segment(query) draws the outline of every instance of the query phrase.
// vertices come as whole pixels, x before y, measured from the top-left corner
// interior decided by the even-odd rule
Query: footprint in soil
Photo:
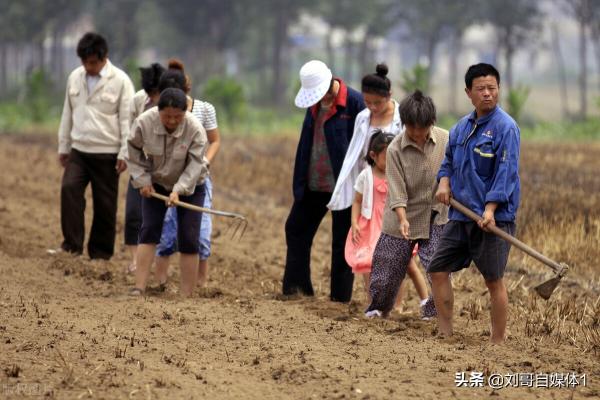
[[[97,278],[98,280],[105,281],[112,281],[113,277],[112,273],[109,271],[105,271],[105,272],[98,275]]]
[[[14,364],[13,365],[4,369],[5,375],[9,378],[18,378],[20,373],[22,370],[19,365]]]
[[[225,293],[219,288],[214,288],[207,287],[209,288],[203,288],[198,291],[198,297],[203,298],[210,298],[210,299],[224,296]]]

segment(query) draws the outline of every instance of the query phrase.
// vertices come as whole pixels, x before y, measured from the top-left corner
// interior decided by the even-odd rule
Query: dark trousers
[[[117,159],[117,154],[100,154],[84,153],[73,149],[69,156],[69,160],[64,171],[61,187],[61,224],[64,240],[61,247],[67,251],[79,254],[83,253],[83,248],[85,232],[84,215],[86,205],[85,192],[87,185],[91,183],[93,203],[93,219],[88,244],[88,253],[91,258],[109,259],[113,255],[116,230],[116,220],[118,189],[118,175],[115,168]]]
[[[326,206],[330,199],[331,193],[314,192],[307,190],[302,200],[294,202],[285,226],[287,253],[285,269],[283,280],[283,294],[288,295],[300,292],[306,295],[315,295],[310,276],[310,258],[313,239],[322,220],[328,210]],[[346,238],[351,225],[351,208],[332,212],[332,246],[331,269],[331,287],[330,298],[334,301],[347,302],[351,300],[354,276],[345,259],[344,251]]]
[[[139,244],[158,244],[160,240],[167,207],[164,201],[151,197],[149,198],[142,198],[142,209],[143,221],[140,231]],[[198,254],[199,248],[199,240],[198,240],[201,223],[202,213],[181,207],[177,211],[177,240],[179,252],[185,254]],[[180,201],[195,205],[201,207],[204,203],[204,198],[206,193],[204,184],[196,185],[194,193],[188,196],[179,196]],[[169,197],[170,192],[160,185],[154,184],[154,188],[156,192]]]
[[[139,234],[142,222],[142,198],[139,189],[134,189],[130,178],[128,185],[126,200],[125,217],[124,238],[125,244],[134,246],[138,244]]]

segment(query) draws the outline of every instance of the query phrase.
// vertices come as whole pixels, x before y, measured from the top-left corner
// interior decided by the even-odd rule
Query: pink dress
[[[373,253],[378,240],[381,233],[384,209],[388,185],[386,178],[379,178],[373,174],[373,206],[371,220],[366,219],[363,215],[359,215],[358,222],[360,233],[360,241],[356,246],[352,240],[352,230],[350,229],[346,242],[345,251],[345,257],[354,274],[366,273],[370,272],[371,268]]]

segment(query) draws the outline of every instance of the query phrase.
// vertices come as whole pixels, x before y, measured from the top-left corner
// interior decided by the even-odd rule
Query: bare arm
[[[405,239],[409,240],[410,230],[410,225],[406,215],[406,208],[404,207],[398,207],[394,209],[394,210],[399,220],[400,224],[400,233]]]
[[[358,221],[361,211],[363,196],[360,192],[355,192],[355,197],[352,205],[351,214],[351,220],[352,238],[354,243],[357,244],[360,239],[360,232],[359,228]]]
[[[435,196],[438,201],[446,205],[449,205],[451,194],[450,181],[450,177],[445,176],[440,179],[438,187]]]
[[[207,131],[206,131],[208,142],[208,146],[205,157],[206,157],[211,165],[215,156],[218,152],[220,148],[220,141],[221,143],[219,131],[218,127]]]
[[[495,226],[495,211],[498,205],[498,203],[493,202],[489,202],[487,203],[486,203],[484,212],[482,216],[483,218],[482,220],[478,222],[479,226],[483,229],[487,231],[488,231],[487,227],[488,225],[493,226]]]

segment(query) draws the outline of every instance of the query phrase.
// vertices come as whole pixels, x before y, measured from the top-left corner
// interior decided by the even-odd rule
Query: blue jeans
[[[177,207],[172,207],[167,210],[164,221],[161,237],[156,251],[156,255],[161,256],[169,256],[178,251],[177,240]],[[199,254],[200,260],[207,260],[211,253],[211,240],[212,226],[211,215],[207,213],[202,213],[202,217],[198,239],[199,245]],[[203,208],[212,208],[212,183],[210,177],[205,178],[205,194]]]

